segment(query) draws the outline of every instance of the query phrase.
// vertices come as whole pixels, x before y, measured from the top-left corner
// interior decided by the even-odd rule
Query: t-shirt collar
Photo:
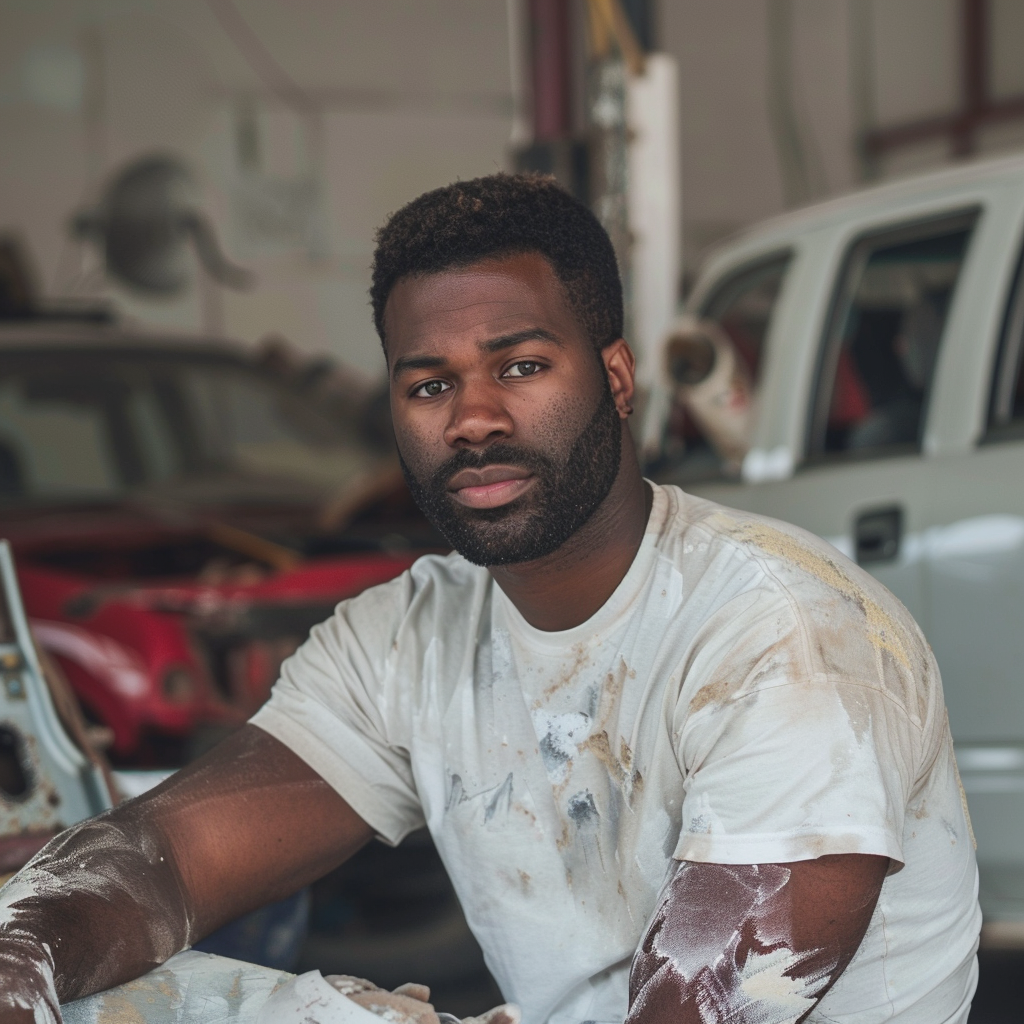
[[[637,598],[648,581],[657,559],[657,542],[663,531],[668,509],[668,499],[664,488],[650,481],[644,481],[653,489],[653,501],[644,537],[628,570],[606,602],[586,621],[567,630],[547,631],[539,629],[528,622],[496,583],[492,582],[494,606],[499,610],[510,632],[533,648],[564,649],[580,642],[593,642],[594,638],[610,631],[632,611]]]

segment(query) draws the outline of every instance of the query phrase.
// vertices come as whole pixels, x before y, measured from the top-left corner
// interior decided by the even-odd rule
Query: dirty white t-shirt
[[[522,1005],[526,1024],[622,1021],[627,1011],[628,969],[664,882],[678,860],[736,864],[786,862],[839,853],[878,854],[895,861],[858,954],[809,1020],[935,1024],[964,1021],[976,981],[975,951],[980,923],[973,845],[955,767],[938,671],[928,647],[908,613],[883,587],[823,542],[794,527],[726,508],[656,485],[650,523],[633,565],[607,603],[585,624],[559,633],[530,627],[484,570],[455,555],[423,557],[404,575],[342,604],[286,664],[270,701],[252,720],[301,755],[389,843],[426,823],[451,876],[467,917],[505,997]]]

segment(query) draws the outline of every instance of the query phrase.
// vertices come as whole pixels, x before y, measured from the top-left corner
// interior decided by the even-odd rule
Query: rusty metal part
[[[206,532],[210,539],[230,549],[267,564],[278,570],[287,570],[293,568],[302,561],[302,556],[294,550],[229,524],[219,522],[210,524],[206,528]]]
[[[8,542],[0,541],[0,708],[0,874],[19,868],[18,858],[29,859],[54,833],[111,806],[111,793],[99,758],[90,746],[80,714],[68,692],[62,691],[59,679],[51,672],[57,688],[51,694],[25,616]],[[79,742],[76,746],[65,722]]]
[[[95,768],[101,772],[114,803],[118,802],[110,764],[102,751],[111,742],[112,732],[108,727],[91,725],[87,722],[70,684],[56,660],[44,649],[35,643],[35,651],[56,712],[69,737]]]

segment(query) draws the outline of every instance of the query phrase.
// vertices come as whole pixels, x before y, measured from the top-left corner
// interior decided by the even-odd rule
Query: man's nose
[[[463,381],[457,389],[452,401],[449,405],[450,416],[444,432],[444,440],[449,447],[456,448],[481,446],[512,436],[514,425],[506,403],[503,390],[495,380],[481,381]]]

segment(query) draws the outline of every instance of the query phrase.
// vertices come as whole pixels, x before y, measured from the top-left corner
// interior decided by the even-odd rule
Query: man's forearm
[[[191,943],[191,915],[169,851],[158,830],[133,814],[132,804],[70,828],[51,842],[0,890],[0,1004],[6,1010],[27,1005],[33,1008],[79,998],[142,974]]]
[[[71,1000],[137,977],[220,926],[261,905],[284,898],[338,865],[372,837],[372,830],[330,786],[284,745],[250,724],[145,795],[56,836],[0,893],[0,1024],[47,1019],[19,1012],[19,1000],[29,992],[34,1007]]]
[[[794,1024],[805,1019],[850,962],[866,930],[889,863],[887,857],[844,855],[787,864],[737,865],[682,863],[666,885],[659,907],[635,957],[631,971],[629,1024]]]
[[[24,1020],[39,1024],[48,1024],[59,1021],[59,1002],[53,978],[53,964],[48,945],[42,943],[28,932],[17,932],[5,936],[0,945],[0,1004],[0,1020],[6,1024]]]

